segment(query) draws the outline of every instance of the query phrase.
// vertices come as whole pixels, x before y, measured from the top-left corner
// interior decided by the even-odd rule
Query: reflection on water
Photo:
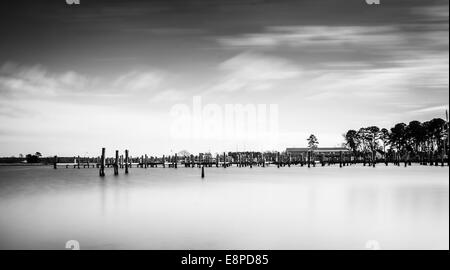
[[[111,170],[104,179],[99,178],[97,169],[54,169],[45,167],[0,167],[0,249],[63,249],[67,240],[79,240],[82,249],[365,249],[367,241],[376,240],[383,249],[449,249],[449,167],[384,167],[374,168],[361,167],[343,168],[330,167],[320,168],[207,168],[205,180],[200,179],[200,168],[164,169],[160,168],[132,169],[129,175],[113,176]]]

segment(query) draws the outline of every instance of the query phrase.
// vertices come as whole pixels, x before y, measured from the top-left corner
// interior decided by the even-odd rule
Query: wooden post
[[[201,174],[201,178],[204,178],[205,176],[205,171],[204,167],[206,166],[202,165],[201,169],[202,167]]]
[[[280,168],[280,154],[281,153],[277,152],[276,161],[277,159],[277,168]]]
[[[165,155],[163,155],[162,160],[163,168],[165,168]]]
[[[310,168],[311,160],[311,152],[312,151],[308,150],[307,155],[307,160],[308,168]]]
[[[372,155],[372,164],[375,169],[376,166],[376,152],[373,152]]]
[[[129,154],[128,150],[125,150],[125,174],[128,174],[129,173],[128,169],[129,167]]]
[[[177,152],[174,157],[175,161],[174,159],[174,168],[177,168],[178,160]]]
[[[56,155],[54,157],[54,169],[57,169],[57,165],[58,159]]]
[[[114,169],[114,175],[118,175],[120,173],[118,173],[119,157],[119,152],[117,149],[115,154]]]
[[[105,175],[104,168],[105,170],[105,150],[106,152],[105,148],[102,148],[101,162],[100,169],[99,173],[101,177],[104,177]]]
[[[311,160],[313,167],[316,167],[315,157],[316,157],[314,153],[314,150],[311,150]]]

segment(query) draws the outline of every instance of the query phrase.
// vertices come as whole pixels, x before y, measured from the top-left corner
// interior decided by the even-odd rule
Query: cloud
[[[11,63],[6,63],[0,67],[0,95],[4,98],[25,98],[29,99],[40,98],[38,99],[69,97],[81,97],[86,96],[91,98],[96,96],[101,97],[127,96],[144,95],[156,95],[160,91],[169,88],[166,73],[163,71],[155,70],[133,71],[117,75],[116,79],[111,79],[107,77],[94,77],[81,74],[71,70],[62,72],[53,72],[41,65],[27,66],[29,65],[19,65]]]
[[[411,14],[415,15],[419,15],[422,17],[420,21],[433,22],[447,22],[448,24],[449,18],[449,6],[447,2],[447,5],[440,5],[421,7],[415,7],[411,8]]]
[[[168,102],[174,102],[179,101],[185,98],[185,96],[184,92],[172,89],[168,89],[170,90],[165,90],[158,93],[155,93],[151,98],[150,96],[149,102],[153,103]]]
[[[294,47],[311,47],[318,46],[326,48],[346,45],[371,46],[369,47],[379,46],[383,46],[387,44],[399,44],[403,42],[403,37],[398,35],[399,31],[395,26],[278,26],[274,27],[267,27],[263,33],[251,33],[228,37],[220,37],[216,40],[225,47],[277,47],[281,46]]]
[[[62,73],[52,73],[48,71],[42,66],[38,65],[32,66],[20,66],[10,63],[5,63],[0,69],[0,94],[12,97],[25,96],[31,97],[38,96],[54,96],[60,93],[75,93],[79,91],[84,91],[90,81],[84,76],[73,71],[69,71]]]
[[[448,67],[449,65],[447,52],[442,54],[417,56],[415,59],[395,59],[391,61],[390,66],[381,68],[374,66],[369,66],[359,65],[357,69],[349,70],[327,65],[327,69],[306,73],[304,77],[314,79],[310,80],[305,80],[301,83],[308,89],[314,89],[308,99],[320,100],[352,97],[353,99],[364,98],[387,100],[395,100],[425,105],[431,104],[442,98],[443,95],[448,94],[449,80]]]
[[[219,66],[219,71],[222,72],[222,77],[211,89],[211,91],[228,92],[233,92],[241,90],[248,91],[259,91],[271,89],[278,82],[295,78],[301,75],[301,69],[297,66],[282,58],[248,52],[244,52],[229,59],[223,62]]]
[[[440,106],[436,106],[428,107],[412,111],[410,112],[413,113],[425,113],[432,112],[443,111],[448,110],[449,106],[447,105],[438,105]]]
[[[164,75],[160,72],[152,71],[147,71],[143,72],[133,71],[120,76],[114,81],[113,86],[120,89],[126,91],[124,92],[131,91],[153,91],[162,84],[163,79]]]

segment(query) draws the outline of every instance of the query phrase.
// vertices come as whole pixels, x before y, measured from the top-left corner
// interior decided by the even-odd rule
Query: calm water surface
[[[413,166],[409,168],[380,166],[376,168],[360,167],[341,168],[336,167],[300,168],[207,168],[205,180],[200,179],[200,168],[163,169],[159,168],[140,169],[132,168],[129,175],[120,174],[116,178],[108,168],[106,178],[99,178],[97,169],[53,169],[49,167],[0,167],[0,249],[64,249],[67,240],[78,240],[82,249],[365,249],[367,241],[376,240],[382,249],[449,249],[449,168]]]

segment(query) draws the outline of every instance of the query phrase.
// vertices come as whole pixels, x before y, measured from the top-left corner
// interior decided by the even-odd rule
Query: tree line
[[[440,118],[435,118],[427,122],[411,121],[409,124],[401,123],[396,124],[389,129],[373,126],[357,129],[359,130],[349,130],[344,136],[346,146],[350,148],[356,158],[369,162],[377,162],[380,158],[386,162],[400,162],[398,160],[419,162],[422,164],[437,164],[440,160],[443,164],[448,155],[449,140],[448,133],[448,122]]]

